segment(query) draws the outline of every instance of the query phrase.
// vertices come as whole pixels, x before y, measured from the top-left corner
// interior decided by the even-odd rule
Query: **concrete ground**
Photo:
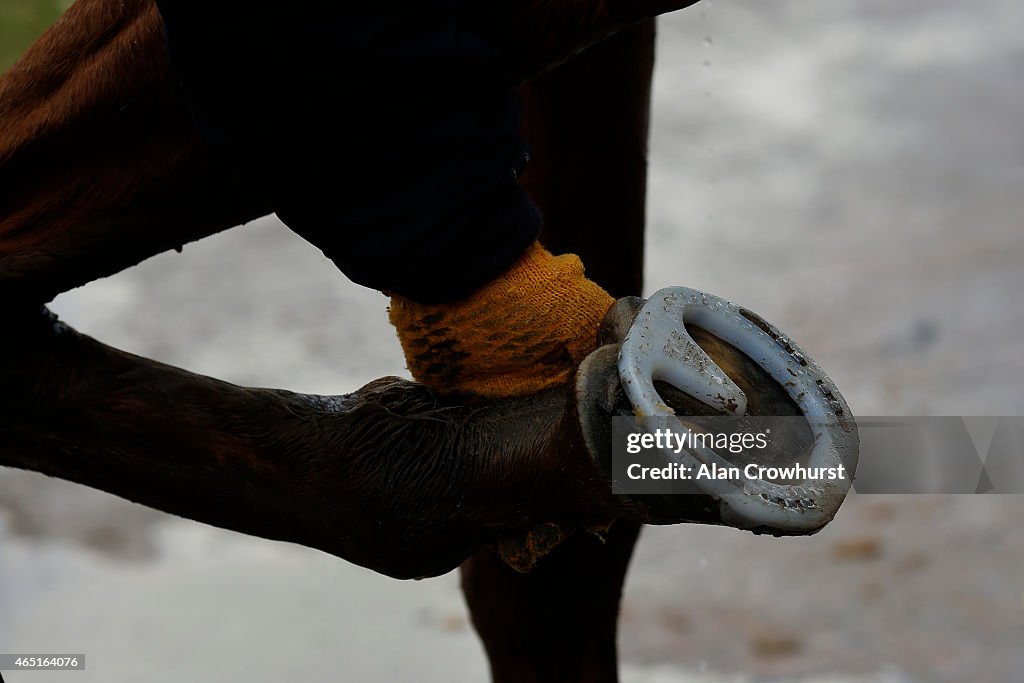
[[[675,283],[698,287],[745,304],[789,332],[828,370],[858,415],[1024,415],[1024,266],[1024,95],[1018,86],[1024,67],[1024,5],[1008,0],[773,2],[707,0],[661,22],[652,147],[647,291]],[[8,682],[209,680],[484,681],[487,666],[464,613],[454,574],[424,582],[395,582],[310,550],[236,535],[163,515],[90,490],[28,473],[3,470],[0,474],[0,652],[86,652],[88,669],[79,673],[4,673]],[[790,681],[881,683],[1024,681],[1024,536],[1015,527],[1024,514],[1023,496],[907,496],[852,496],[833,524],[812,538],[772,540],[727,529],[680,526],[645,530],[627,586],[621,637],[625,680],[639,683]],[[402,372],[402,360],[379,294],[351,285],[316,251],[270,217],[151,260],[138,267],[57,298],[54,308],[70,323],[112,345],[236,382],[329,393],[351,390],[374,377]]]

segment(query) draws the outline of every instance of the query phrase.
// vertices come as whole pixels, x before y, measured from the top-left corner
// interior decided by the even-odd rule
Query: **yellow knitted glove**
[[[576,255],[554,256],[535,241],[518,261],[505,272],[466,299],[452,304],[425,305],[394,295],[389,311],[392,324],[396,327],[412,376],[444,394],[467,393],[490,399],[530,394],[567,381],[583,358],[595,348],[598,327],[614,300],[607,292],[585,277],[582,264]]]

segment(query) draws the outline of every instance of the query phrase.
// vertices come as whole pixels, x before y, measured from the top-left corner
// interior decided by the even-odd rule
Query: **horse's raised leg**
[[[153,0],[79,0],[0,79],[0,306],[14,302],[44,302],[61,292],[128,267],[155,254],[271,212],[264,199],[242,187],[199,140],[172,73],[164,45],[162,21]]]
[[[654,23],[652,19],[610,39],[529,85],[524,91],[527,137],[538,152],[522,181],[545,214],[544,241],[554,250],[580,253],[589,275],[618,297],[641,294],[648,116],[654,52]],[[491,551],[481,552],[462,565],[462,584],[473,620],[487,651],[495,681],[617,681],[616,629],[621,589],[640,525],[619,519],[603,538],[580,534],[568,539],[527,574],[516,573]]]

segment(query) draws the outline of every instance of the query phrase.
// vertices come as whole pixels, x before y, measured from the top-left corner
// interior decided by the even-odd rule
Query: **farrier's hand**
[[[398,332],[410,371],[415,379],[443,394],[466,395],[475,399],[498,399],[528,395],[569,382],[577,366],[597,345],[598,328],[614,299],[584,275],[583,265],[575,255],[554,256],[536,241],[508,270],[464,300],[448,304],[425,305],[397,295],[391,300],[390,317]]]

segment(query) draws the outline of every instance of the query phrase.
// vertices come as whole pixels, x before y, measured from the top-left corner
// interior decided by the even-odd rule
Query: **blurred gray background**
[[[1010,0],[772,2],[707,0],[661,21],[652,143],[647,292],[675,283],[705,289],[754,309],[792,335],[827,369],[859,415],[1024,415],[1024,234],[1020,228],[1024,197],[1024,4]],[[4,470],[0,472],[0,650],[7,652],[85,652],[89,669],[76,673],[4,673],[11,683],[63,681],[482,681],[486,663],[466,619],[454,574],[423,582],[395,582],[311,550],[232,534],[167,516],[91,490],[27,473]],[[625,679],[634,683],[788,681],[840,682],[1024,681],[1024,536],[1016,527],[1024,515],[1022,496],[862,496],[851,497],[833,524],[811,539],[770,539],[721,528],[675,527],[645,530],[626,589],[621,642]],[[74,326],[112,345],[234,382],[327,393],[347,392],[378,375],[404,373],[399,346],[386,320],[384,296],[349,283],[314,249],[270,217],[192,245],[57,298],[53,308]]]

